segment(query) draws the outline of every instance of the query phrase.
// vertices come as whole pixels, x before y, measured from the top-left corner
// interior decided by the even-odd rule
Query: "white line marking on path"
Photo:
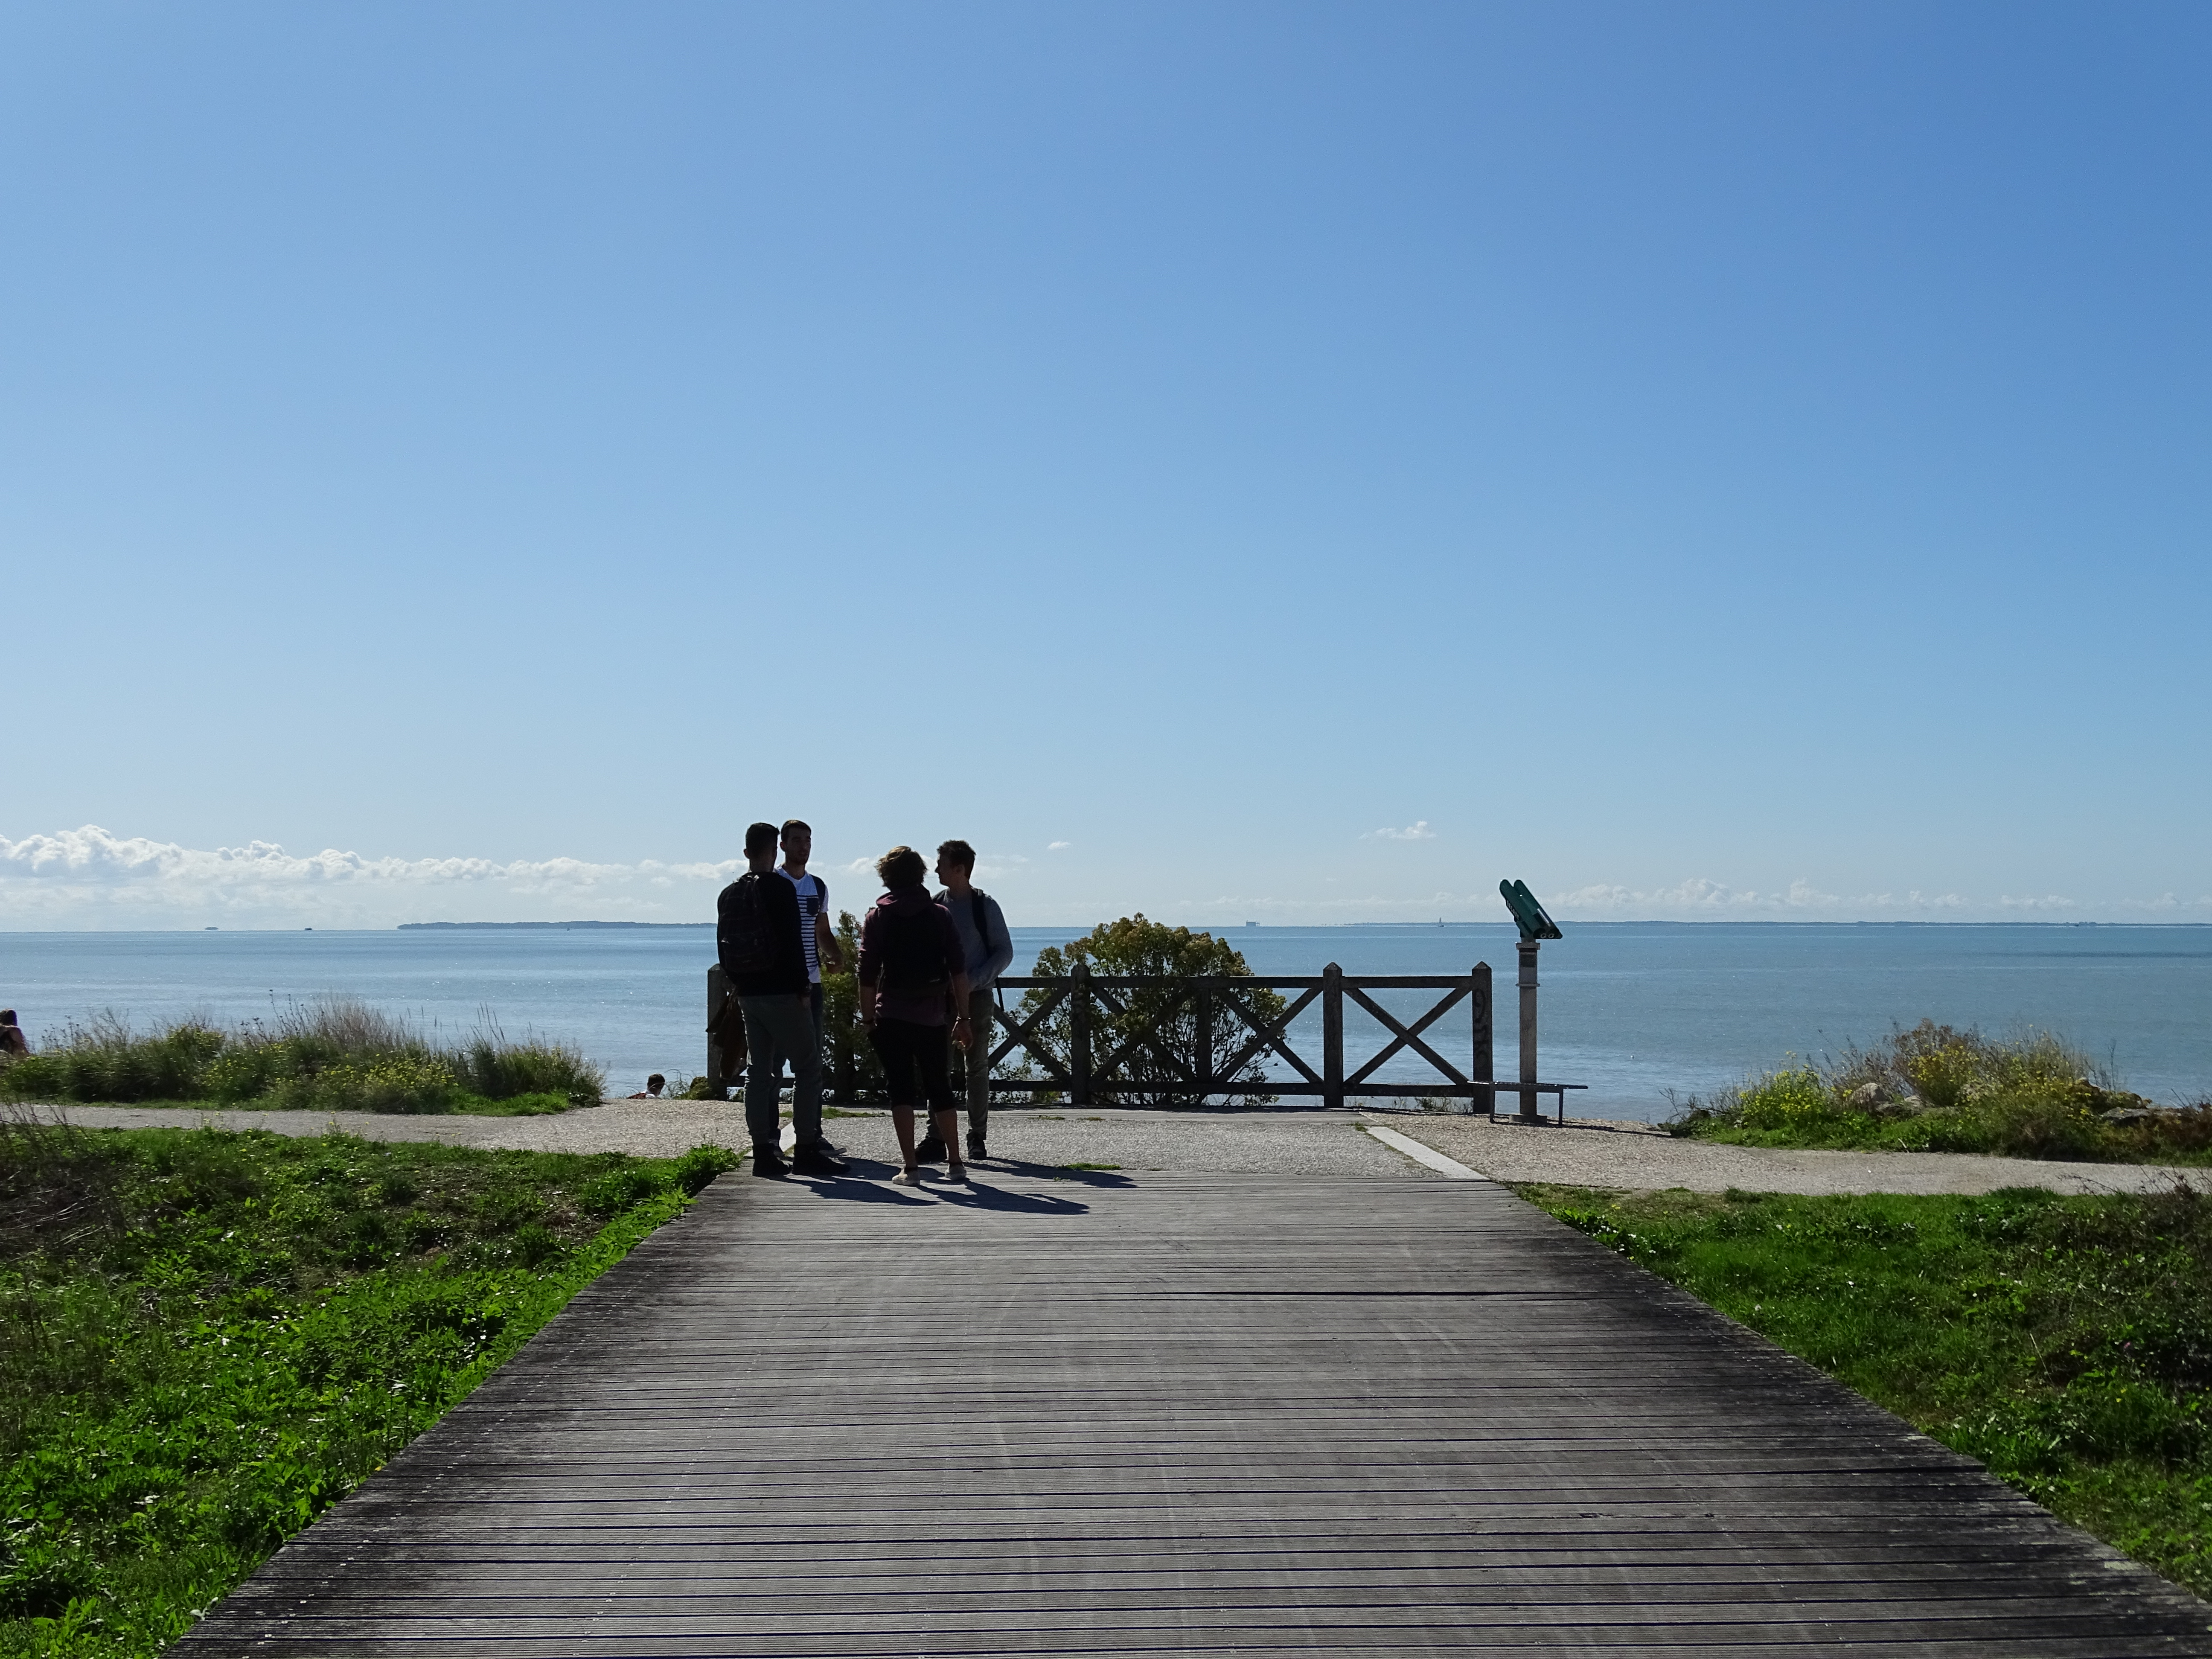
[[[1370,1124],[1361,1126],[1370,1135],[1449,1178],[1457,1180],[1487,1180],[1486,1176],[1400,1133],[1384,1127]]]

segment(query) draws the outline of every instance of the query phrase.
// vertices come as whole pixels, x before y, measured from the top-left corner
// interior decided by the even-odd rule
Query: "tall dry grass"
[[[230,1106],[444,1113],[483,1103],[540,1103],[536,1110],[595,1103],[605,1091],[605,1071],[571,1047],[530,1036],[511,1041],[487,1010],[479,1028],[456,1043],[441,1043],[404,1018],[357,999],[335,996],[293,1003],[225,1030],[203,1018],[187,1018],[143,1036],[112,1012],[66,1027],[62,1036],[0,1072],[0,1099],[76,1103],[208,1102]]]

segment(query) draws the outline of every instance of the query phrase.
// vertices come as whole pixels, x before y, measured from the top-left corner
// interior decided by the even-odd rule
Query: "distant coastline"
[[[714,927],[714,922],[653,922],[627,921],[438,921],[398,924],[399,930],[484,930],[488,929],[525,930],[623,930]]]
[[[1988,921],[1936,921],[1916,919],[1817,921],[1810,919],[1741,917],[1691,921],[1667,919],[1566,921],[1569,927],[1669,927],[1692,929],[1715,927],[1864,928],[2212,928],[2212,921],[2106,921],[2052,919]],[[398,930],[633,930],[713,928],[713,921],[689,922],[578,920],[557,921],[434,921],[397,924]],[[1492,921],[1359,921],[1343,923],[1202,923],[1192,927],[1231,933],[1267,929],[1314,931],[1333,927],[1363,929],[1510,928],[1510,918]],[[1086,931],[1067,924],[1015,927],[1016,933]]]

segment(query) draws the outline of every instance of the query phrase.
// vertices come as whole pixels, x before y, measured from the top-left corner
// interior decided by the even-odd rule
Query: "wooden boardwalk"
[[[874,1183],[779,1184],[726,1176],[687,1218],[644,1244],[437,1428],[279,1554],[173,1651],[179,1655],[791,1656],[1560,1653],[2212,1655],[2212,1609],[2103,1549],[1902,1424],[1486,1182],[1095,1176],[1083,1182],[997,1176],[970,1200],[939,1201]]]

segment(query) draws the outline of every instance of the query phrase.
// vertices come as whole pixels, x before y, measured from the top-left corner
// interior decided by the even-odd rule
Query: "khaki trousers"
[[[971,1057],[966,1064],[965,1102],[969,1134],[980,1138],[987,1136],[990,1100],[988,1057],[994,1042],[995,1003],[990,989],[973,989],[969,995],[968,1011],[971,1030],[971,1044],[966,1054]],[[959,1064],[957,1051],[951,1047],[951,1027],[947,1027],[948,1064]]]

